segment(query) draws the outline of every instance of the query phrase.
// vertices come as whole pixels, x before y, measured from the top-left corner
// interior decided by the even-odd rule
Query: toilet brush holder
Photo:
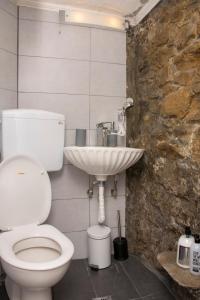
[[[118,237],[113,240],[114,253],[114,257],[116,260],[120,260],[120,261],[128,259],[128,245],[127,240],[126,238],[121,236],[121,224],[120,215],[120,211],[118,211]]]
[[[122,237],[121,236],[121,240],[119,237],[115,238],[113,242],[114,250],[114,257],[116,260],[120,260],[120,261],[128,259],[128,246],[126,238]]]

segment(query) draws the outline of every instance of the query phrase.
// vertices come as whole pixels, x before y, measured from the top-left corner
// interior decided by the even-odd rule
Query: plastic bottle
[[[189,226],[186,226],[185,229],[185,234],[180,237],[178,242],[177,253],[177,265],[178,265],[183,268],[188,269],[190,268],[190,248],[194,241],[194,238],[191,233],[191,230]]]
[[[190,272],[194,275],[199,275],[200,277],[200,237],[199,235],[195,235],[195,239],[193,243],[192,244],[190,251]]]

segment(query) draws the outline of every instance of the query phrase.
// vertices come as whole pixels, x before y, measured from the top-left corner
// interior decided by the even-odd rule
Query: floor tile
[[[103,270],[93,271],[88,267],[87,260],[73,260],[70,267],[64,278],[53,288],[53,300],[91,300],[96,297],[112,296],[112,300],[175,300],[175,299],[159,279],[159,278],[146,268],[138,258],[134,256],[130,256],[128,260],[120,262],[113,259],[111,267]],[[0,300],[8,300],[5,289],[0,287]]]
[[[95,293],[93,291],[89,276],[89,275],[85,266],[84,260],[73,260],[70,267],[64,278],[54,287],[53,292],[54,300],[89,300],[95,297]]]
[[[159,293],[164,293],[164,294],[168,292],[167,289],[161,281],[140,262],[138,258],[131,256],[128,260],[120,263],[121,266],[123,270],[127,277],[135,286],[141,298],[142,297],[148,295]]]
[[[166,290],[164,292],[150,295],[143,298],[140,300],[174,300],[174,298],[170,292]]]
[[[119,265],[115,262],[113,262],[112,266],[109,268],[103,270],[97,271],[88,270],[91,277],[92,282],[93,282],[96,293],[98,297],[103,297],[108,295],[112,296],[112,300],[130,300],[128,299],[139,297],[139,296],[135,289],[132,285],[127,279]]]

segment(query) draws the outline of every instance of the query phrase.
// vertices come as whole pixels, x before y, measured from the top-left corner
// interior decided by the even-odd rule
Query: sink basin
[[[108,175],[114,175],[123,171],[128,168],[132,165],[136,163],[143,155],[144,149],[140,149],[123,147],[82,147],[73,146],[64,148],[64,153],[68,161],[72,163],[75,166],[82,170],[91,175],[95,175],[98,181],[106,181]]]

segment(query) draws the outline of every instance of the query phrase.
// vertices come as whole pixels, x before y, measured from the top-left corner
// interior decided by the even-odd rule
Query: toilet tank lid
[[[51,186],[49,177],[46,171],[38,161],[31,157],[24,155],[16,155],[4,160],[0,165],[0,230],[6,231],[21,226],[32,224],[38,225],[43,223],[47,218],[49,214],[51,206]]]
[[[3,110],[2,113],[2,118],[22,118],[33,119],[52,120],[65,120],[65,119],[64,115],[56,113],[43,110],[27,109],[11,109],[9,110]]]

